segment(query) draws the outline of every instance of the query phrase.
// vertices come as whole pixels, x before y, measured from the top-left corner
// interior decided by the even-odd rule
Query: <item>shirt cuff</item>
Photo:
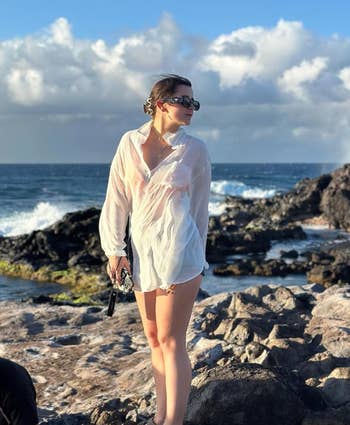
[[[105,252],[105,254],[107,257],[116,256],[120,257],[123,256],[127,256],[126,252],[122,249],[123,250],[119,249],[116,249],[116,250],[109,252]]]

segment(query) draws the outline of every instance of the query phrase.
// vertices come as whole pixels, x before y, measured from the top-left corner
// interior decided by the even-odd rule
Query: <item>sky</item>
[[[187,132],[206,141],[212,162],[350,162],[350,48],[349,3],[345,1],[250,1],[243,2],[227,1],[206,2],[192,1],[135,1],[131,2],[75,0],[55,2],[2,0],[0,4],[0,163],[110,163],[122,133],[143,124],[149,118],[142,112],[142,104],[153,84],[161,74],[172,72],[191,78],[195,95],[202,103]]]

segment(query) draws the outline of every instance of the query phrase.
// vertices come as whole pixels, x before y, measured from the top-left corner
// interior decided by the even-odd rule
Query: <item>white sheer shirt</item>
[[[193,278],[209,267],[205,255],[208,226],[208,208],[211,178],[211,163],[206,144],[200,139],[190,136],[181,127],[174,133],[167,133],[162,137],[174,150],[156,166],[150,170],[143,158],[142,145],[146,141],[151,129],[152,120],[135,130],[129,131],[122,136],[111,165],[106,196],[102,209],[99,224],[99,229],[102,248],[107,256],[125,256],[125,234],[128,217],[130,217],[130,229],[133,254],[133,278],[136,290],[147,292],[159,288],[167,290],[171,285],[185,282]]]

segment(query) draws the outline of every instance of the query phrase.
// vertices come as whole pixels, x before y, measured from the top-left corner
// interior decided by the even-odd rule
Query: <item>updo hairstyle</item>
[[[174,74],[168,74],[164,75],[162,79],[156,82],[153,86],[150,94],[143,105],[144,112],[149,115],[154,119],[156,111],[156,102],[167,97],[172,97],[179,85],[184,85],[192,87],[191,83],[187,78]]]

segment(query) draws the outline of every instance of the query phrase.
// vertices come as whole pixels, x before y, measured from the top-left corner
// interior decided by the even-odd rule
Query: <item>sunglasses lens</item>
[[[194,100],[192,102],[194,110],[197,111],[198,111],[200,107],[200,103],[198,101]]]
[[[186,96],[183,96],[180,103],[185,107],[187,108],[194,107],[192,108],[196,111],[198,111],[200,107],[200,103],[197,101]]]
[[[174,104],[178,104],[183,106],[186,108],[194,107],[192,108],[195,109],[193,110],[198,111],[200,107],[200,105],[199,101],[197,101],[188,97],[189,96],[181,96],[183,97],[166,98],[162,100]]]
[[[191,98],[190,100],[188,97],[183,97],[182,100],[182,102],[181,102],[184,107],[189,108],[192,104]]]

